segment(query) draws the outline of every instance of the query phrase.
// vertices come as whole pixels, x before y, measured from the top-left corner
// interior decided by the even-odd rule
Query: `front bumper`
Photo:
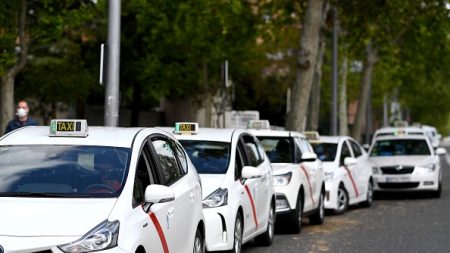
[[[373,175],[374,181],[375,182],[374,187],[374,191],[434,191],[438,190],[439,184],[439,173],[436,171],[430,172],[418,174],[417,173],[409,174],[392,175],[390,174],[377,175]]]
[[[327,209],[337,209],[338,207],[337,200],[338,190],[338,186],[339,186],[337,182],[333,180],[330,180],[325,182],[325,191],[324,208]]]

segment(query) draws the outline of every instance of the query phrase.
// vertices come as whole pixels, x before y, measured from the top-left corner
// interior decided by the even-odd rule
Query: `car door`
[[[300,166],[303,171],[304,172],[308,182],[308,189],[305,189],[305,210],[310,210],[314,208],[318,202],[319,197],[321,188],[321,183],[317,174],[320,172],[317,168],[317,162],[301,162]],[[295,141],[294,142],[299,149],[301,154],[308,152],[313,152],[305,139],[298,137],[294,137]]]
[[[355,176],[358,183],[358,187],[360,195],[364,195],[365,196],[367,189],[370,176],[371,172],[371,167],[368,162],[368,159],[367,154],[362,148],[355,140],[349,138],[349,142],[355,158],[356,158],[357,162],[357,164],[355,170]]]
[[[173,202],[159,204],[148,207],[145,203],[145,188],[151,184],[161,184],[157,174],[157,168],[154,162],[154,158],[149,144],[146,141],[140,150],[136,164],[135,173],[133,181],[133,189],[132,204],[133,208],[131,212],[126,218],[127,222],[120,225],[124,227],[123,231],[130,236],[134,237],[136,241],[140,242],[147,252],[167,252],[169,249],[167,238],[170,231],[165,224],[168,218],[169,209],[173,208]]]
[[[252,178],[244,180],[244,189],[245,189],[247,198],[243,200],[246,204],[244,205],[252,210],[246,210],[246,217],[244,217],[244,237],[248,236],[255,232],[263,224],[261,218],[261,209],[260,205],[261,199],[261,194],[260,190],[261,186],[261,178]],[[260,158],[258,155],[257,146],[251,135],[243,134],[240,138],[240,147],[244,156],[244,166],[252,166],[261,169],[260,164],[261,163]]]
[[[168,209],[163,225],[167,231],[166,237],[168,241],[170,252],[187,252],[192,250],[191,245],[194,239],[196,228],[196,213],[195,202],[192,198],[195,196],[196,186],[188,176],[181,165],[177,155],[177,147],[175,142],[169,138],[161,135],[151,137],[151,143],[157,161],[159,176],[163,184],[170,187],[175,192],[175,200],[172,202],[172,206]]]
[[[340,165],[344,170],[344,174],[343,179],[344,183],[349,195],[349,198],[352,199],[359,196],[359,189],[356,174],[357,176],[357,165],[355,164],[347,166],[344,164],[345,158],[350,157],[350,158],[354,158],[348,142],[347,140],[343,140],[341,144]]]

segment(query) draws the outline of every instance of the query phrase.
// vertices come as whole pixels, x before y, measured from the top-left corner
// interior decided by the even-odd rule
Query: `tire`
[[[258,244],[264,246],[268,246],[272,245],[274,237],[275,223],[275,207],[272,203],[269,210],[269,212],[267,226],[267,227],[266,231],[262,234],[256,237],[255,240]]]
[[[346,212],[348,208],[349,204],[349,198],[348,193],[343,185],[341,184],[338,189],[337,196],[338,194],[337,201],[338,207],[331,212],[335,213],[333,214],[340,215]]]
[[[373,201],[374,192],[373,189],[373,185],[372,181],[369,181],[368,185],[367,192],[366,200],[361,203],[361,206],[366,207],[370,207],[372,205]]]
[[[325,215],[324,200],[324,195],[322,191],[319,198],[319,205],[317,211],[309,217],[310,223],[314,225],[319,225],[323,224]]]
[[[233,248],[228,252],[231,253],[241,253],[242,249],[243,229],[243,221],[240,212],[238,212],[236,216],[235,227],[234,225],[233,242]]]
[[[204,239],[199,229],[197,229],[196,232],[194,240],[193,253],[205,253],[206,250],[205,246]]]
[[[303,203],[301,194],[299,191],[297,199],[297,204],[295,210],[292,212],[288,221],[289,222],[292,233],[296,233],[297,234],[301,232],[302,225],[303,219]]]

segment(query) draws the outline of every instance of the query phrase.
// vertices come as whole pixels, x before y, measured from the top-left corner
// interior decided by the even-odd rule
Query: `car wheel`
[[[319,198],[319,205],[317,211],[309,217],[310,223],[315,225],[319,225],[323,224],[325,215],[324,200],[324,195],[322,191]]]
[[[373,201],[373,185],[372,181],[369,181],[367,191],[367,193],[366,200],[360,204],[365,207],[370,207],[372,205]]]
[[[340,185],[338,189],[337,196],[337,208],[333,210],[333,213],[337,215],[343,214],[348,208],[349,202],[349,198],[348,194],[343,185]]]
[[[195,236],[193,249],[193,253],[205,253],[205,246],[203,238],[201,233],[199,229],[197,229]]]
[[[289,220],[289,224],[291,224],[290,226],[293,233],[300,233],[301,231],[303,219],[303,203],[301,194],[299,191],[297,199],[297,204],[295,210],[293,211]]]
[[[242,215],[238,212],[236,216],[236,218],[234,230],[233,241],[234,239],[233,245],[233,249],[229,252],[232,253],[240,253],[242,249],[243,229]]]
[[[255,239],[258,244],[265,246],[270,246],[273,242],[274,237],[275,221],[275,207],[272,203],[269,210],[268,222],[267,223],[267,227],[266,231],[262,234],[256,237]]]

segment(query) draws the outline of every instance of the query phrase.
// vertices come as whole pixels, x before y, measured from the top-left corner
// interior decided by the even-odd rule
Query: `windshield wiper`
[[[71,197],[71,194],[55,193],[36,192],[11,192],[9,193],[5,193],[1,194],[2,196],[21,197],[35,197],[54,198],[67,197]]]

